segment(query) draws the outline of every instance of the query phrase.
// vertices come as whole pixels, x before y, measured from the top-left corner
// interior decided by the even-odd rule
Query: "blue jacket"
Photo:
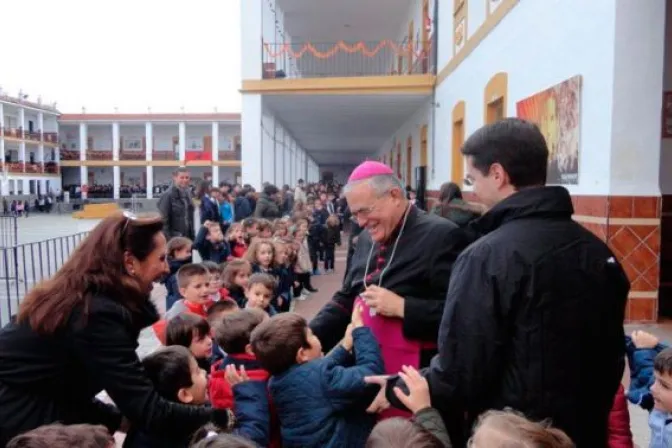
[[[177,281],[177,272],[183,265],[192,263],[192,257],[182,260],[169,259],[168,262],[170,270],[170,274],[164,279],[163,283],[165,286],[167,291],[166,300],[166,310],[169,310],[173,305],[176,302],[181,298]]]
[[[627,394],[629,401],[639,406],[648,411],[653,410],[654,402],[650,389],[654,382],[654,360],[657,354],[668,347],[660,343],[652,349],[637,349],[629,336],[625,336],[626,351],[630,372],[631,379],[629,388]]]
[[[288,302],[291,301],[291,291],[293,283],[292,272],[286,267],[282,267],[280,268],[276,268],[276,278],[278,283],[276,296],[282,296],[284,300]]]
[[[217,223],[221,222],[221,218],[219,210],[219,205],[216,201],[211,198],[207,196],[203,196],[201,200],[200,207],[199,209],[200,213],[201,225],[207,220],[212,221]]]
[[[234,206],[234,215],[236,222],[241,221],[247,218],[252,215],[253,208],[249,200],[245,197],[241,196],[237,196],[234,201],[233,208]]]
[[[233,208],[230,202],[226,201],[223,201],[219,206],[219,211],[223,222],[229,223],[233,222],[234,219]]]
[[[228,243],[226,240],[219,243],[214,244],[206,239],[209,230],[205,227],[201,227],[197,235],[193,245],[194,247],[199,253],[203,261],[212,261],[219,264],[227,261],[228,258],[231,254],[230,248]]]
[[[361,398],[370,388],[364,381],[364,376],[384,374],[384,366],[378,343],[368,327],[360,327],[353,331],[355,366],[345,367],[351,360],[352,356],[341,346],[336,347],[328,356],[305,363],[292,366],[288,371],[272,377],[269,383],[272,398],[281,421],[281,430],[283,447],[323,448],[336,447],[363,448],[375,422],[375,416],[366,413]]]

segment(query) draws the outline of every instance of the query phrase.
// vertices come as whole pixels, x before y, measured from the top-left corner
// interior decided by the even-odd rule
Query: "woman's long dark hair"
[[[211,182],[206,180],[204,180],[200,182],[198,187],[196,191],[196,196],[198,199],[202,199],[204,195],[209,194],[211,190]]]
[[[154,214],[136,218],[130,218],[120,212],[105,219],[96,226],[53,277],[40,283],[31,290],[20,305],[17,322],[28,322],[33,330],[42,334],[52,334],[64,324],[75,308],[82,305],[88,310],[88,301],[92,294],[104,294],[120,302],[132,311],[137,311],[148,296],[146,291],[139,280],[127,273],[124,264],[124,253],[129,252],[139,260],[144,260],[155,250],[155,236],[162,231],[163,223],[160,215]]]
[[[451,210],[459,210],[479,215],[482,213],[477,208],[465,203],[455,203],[454,200],[463,200],[462,191],[458,185],[452,182],[448,182],[441,185],[439,195],[439,215],[445,218],[449,218]]]

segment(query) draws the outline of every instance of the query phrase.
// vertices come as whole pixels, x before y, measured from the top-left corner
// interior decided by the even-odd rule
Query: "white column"
[[[145,127],[146,162],[147,161],[151,162],[153,158],[153,124],[150,122],[146,122]],[[146,168],[146,197],[150,200],[153,196],[153,166],[149,163]]]
[[[112,123],[112,149],[113,161],[118,161],[120,152],[120,128],[119,123]]]
[[[42,112],[39,112],[38,115],[38,129],[40,133],[40,141],[44,140],[43,139],[44,127],[44,116]]]
[[[115,199],[119,199],[120,197],[120,166],[118,165],[114,165],[113,168],[113,198]]]
[[[37,163],[41,165],[42,169],[44,168],[44,161],[45,163],[44,152],[43,138],[44,130],[44,116],[42,112],[38,112],[38,129],[40,133],[40,142],[38,148],[38,152]]]
[[[0,161],[4,167],[5,159],[5,149],[4,134],[1,129],[4,129],[4,105],[0,102]],[[2,189],[1,194],[8,194],[7,186],[3,180],[2,185]]]
[[[150,165],[146,167],[146,195],[149,200],[153,197],[153,166]]]
[[[80,161],[85,161],[86,159],[87,144],[88,138],[87,131],[87,127],[86,123],[80,123],[79,128],[79,141]]]
[[[211,141],[212,139],[211,149],[212,153],[211,154],[213,163],[212,164],[212,182],[213,186],[218,186],[220,181],[219,174],[219,165],[216,163],[219,159],[219,122],[213,122],[211,129]]]
[[[179,125],[179,157],[180,161],[185,162],[186,158],[186,126],[184,122],[180,122]]]
[[[245,149],[242,153],[241,158],[241,165],[242,183],[251,185],[256,188],[260,188],[262,184],[262,150],[263,142],[261,125],[262,113],[261,95],[252,94],[248,95],[242,95],[242,111],[241,134],[242,144]]]
[[[21,107],[19,110],[19,125],[23,133],[24,132],[26,131],[25,126],[25,110]]]
[[[85,166],[81,166],[80,169],[80,186],[83,185],[88,185],[88,168]]]

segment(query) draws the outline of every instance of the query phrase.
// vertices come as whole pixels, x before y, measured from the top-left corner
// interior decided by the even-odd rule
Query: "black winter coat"
[[[436,341],[453,263],[466,244],[463,232],[452,222],[412,207],[404,230],[401,236],[395,256],[384,275],[382,286],[405,299],[403,333],[406,338],[430,342]],[[341,340],[351,319],[351,314],[355,300],[364,289],[363,280],[367,261],[373,241],[366,229],[359,235],[357,245],[342,287],[309,324],[322,343],[323,348],[326,353]],[[420,366],[426,366],[437,350],[426,350],[421,355]],[[369,272],[374,272],[377,257],[374,249]],[[370,283],[378,285],[379,275],[374,275]],[[389,257],[394,241],[391,241],[387,251]]]
[[[119,303],[105,296],[91,298],[88,317],[84,316],[83,307],[75,310],[64,327],[52,336],[42,336],[33,331],[28,323],[22,324],[10,323],[0,331],[0,447],[4,447],[7,442],[17,434],[51,423],[76,424],[80,423],[103,424],[112,432],[119,428],[122,413],[133,424],[151,433],[183,437],[212,420],[223,424],[227,424],[227,411],[200,406],[188,406],[170,402],[159,397],[150,380],[145,374],[135,351],[140,330],[158,320],[158,314],[149,299],[141,312],[133,313]],[[106,391],[119,409],[103,404],[94,397],[102,390]]]
[[[476,223],[483,236],[463,252],[454,265],[439,334],[439,352],[425,373],[429,383],[433,404],[443,409],[445,423],[460,422],[461,428],[449,428],[454,446],[462,446],[475,418],[485,410],[512,407],[534,420],[550,418],[555,426],[566,432],[579,447],[606,447],[608,414],[624,370],[624,338],[623,321],[630,284],[620,265],[604,242],[572,219],[573,209],[569,193],[563,187],[539,187],[520,191],[496,205]],[[401,406],[389,386],[387,397],[396,405]],[[467,419],[454,419],[456,414]]]

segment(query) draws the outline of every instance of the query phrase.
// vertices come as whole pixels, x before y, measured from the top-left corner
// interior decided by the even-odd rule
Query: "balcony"
[[[179,160],[179,155],[172,151],[153,151],[152,154],[152,160],[159,160],[170,161]]]
[[[7,171],[11,173],[24,173],[25,171],[25,166],[24,162],[6,162],[5,165]]]
[[[46,162],[44,166],[44,173],[53,174],[58,174],[60,173],[60,169],[59,165],[55,162],[51,161],[53,162]]]
[[[142,161],[146,160],[146,151],[128,150],[121,150],[119,156],[119,160],[136,161]]]
[[[218,160],[220,161],[241,160],[241,151],[239,150],[231,151],[222,150],[218,151]]]
[[[33,131],[33,132],[26,131],[25,133],[24,131],[24,139],[36,142],[41,142],[41,132],[37,131]]]
[[[44,132],[43,135],[43,140],[45,143],[54,144],[58,144],[58,133],[56,132]]]
[[[22,139],[23,137],[23,130],[20,128],[13,128],[3,127],[2,129],[2,133],[4,137],[12,138],[17,139]]]
[[[349,77],[408,75],[429,74],[435,73],[434,53],[431,51],[432,43],[424,45],[418,43],[410,44],[406,41],[402,42],[394,42],[390,40],[369,42],[347,42],[343,41],[326,43],[263,43],[262,73],[263,79],[304,78]]]
[[[60,152],[60,159],[63,160],[79,160],[80,158],[80,154],[79,150],[73,150],[61,149]]]
[[[31,163],[29,162],[24,164],[25,168],[25,172],[28,173],[34,174],[43,173],[44,171],[43,165],[40,163]]]
[[[113,160],[113,155],[112,151],[96,150],[86,150],[86,160],[93,161],[109,161]]]

